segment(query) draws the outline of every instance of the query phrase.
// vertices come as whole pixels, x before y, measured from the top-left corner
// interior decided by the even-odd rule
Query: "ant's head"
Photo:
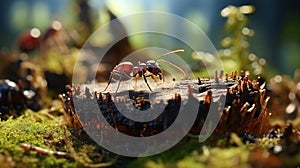
[[[161,69],[156,61],[152,60],[150,60],[146,62],[146,67],[148,71],[154,74],[160,73],[161,71]]]
[[[139,62],[138,66],[139,70],[139,73],[145,73],[147,71],[147,67],[145,63],[143,63]]]

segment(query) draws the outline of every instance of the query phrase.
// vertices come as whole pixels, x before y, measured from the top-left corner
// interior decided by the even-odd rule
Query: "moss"
[[[56,144],[61,144],[64,140],[64,131],[62,127],[58,125],[56,121],[43,119],[41,114],[37,120],[38,114],[34,114],[30,111],[26,111],[24,115],[14,119],[11,118],[6,121],[0,121],[0,154],[5,154],[6,157],[11,157],[12,162],[14,162],[16,167],[75,167],[76,163],[68,160],[64,158],[57,158],[53,156],[49,156],[41,155],[35,152],[31,151],[26,151],[19,146],[20,143],[25,143],[51,150],[57,150],[57,148],[63,148]],[[7,161],[4,159],[0,159],[0,165]]]
[[[207,146],[208,144],[201,144],[194,138],[190,139],[186,138],[174,147],[167,151],[155,156],[140,158],[128,164],[128,167],[143,167],[147,168],[162,167],[166,168],[170,167],[187,168],[215,167],[247,167],[248,156],[250,151],[246,145],[236,146],[232,146],[225,148],[218,147],[214,146],[214,147]]]

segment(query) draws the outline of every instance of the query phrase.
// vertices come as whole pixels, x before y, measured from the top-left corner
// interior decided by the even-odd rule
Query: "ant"
[[[104,92],[105,92],[113,79],[113,78],[115,74],[119,76],[117,89],[116,89],[115,93],[118,91],[122,78],[126,77],[127,79],[134,78],[135,80],[135,85],[137,82],[137,77],[143,77],[143,78],[149,89],[152,93],[152,90],[148,83],[147,78],[148,77],[150,77],[156,82],[155,76],[159,76],[159,79],[165,81],[164,76],[162,72],[162,70],[157,62],[159,61],[167,63],[175,68],[181,73],[185,76],[185,73],[181,68],[174,64],[167,61],[161,59],[161,57],[172,54],[182,52],[184,52],[183,48],[178,50],[170,51],[170,52],[163,54],[159,56],[154,60],[149,60],[145,63],[138,62],[138,66],[134,66],[132,62],[121,62],[120,64],[116,65],[112,71],[107,85],[103,91]]]

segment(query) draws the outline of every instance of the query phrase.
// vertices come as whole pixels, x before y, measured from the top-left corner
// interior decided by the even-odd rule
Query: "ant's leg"
[[[122,71],[119,78],[117,88],[114,94],[114,96],[115,96],[120,86],[120,85],[122,78],[122,74],[123,76],[125,72],[123,71]]]
[[[128,78],[132,78],[132,76],[125,71],[123,71],[123,75]]]
[[[145,75],[143,73],[143,76],[144,80],[148,87],[151,92],[153,92],[148,83]]]
[[[101,92],[105,92],[110,84],[112,80],[113,76],[115,72],[115,71],[114,69],[111,73],[110,77],[109,78],[108,83],[104,90]]]
[[[151,77],[155,82],[157,85],[157,80],[155,79],[155,75],[152,73],[148,73],[148,74],[144,76],[146,77]]]
[[[135,88],[137,88],[137,79],[139,78],[137,78],[139,74],[135,74],[137,75],[133,76],[135,81]]]
[[[157,80],[155,79],[155,75],[151,73],[150,75],[151,77],[155,82],[157,85]]]
[[[161,81],[162,79],[164,83],[165,81],[165,79],[163,73],[160,73],[158,74]]]
[[[130,78],[132,78],[132,76],[130,76],[130,75],[126,73],[127,72],[123,70],[120,74],[120,76],[118,82],[117,88],[114,95],[115,96],[120,86],[120,84],[122,80],[122,79],[124,76]]]

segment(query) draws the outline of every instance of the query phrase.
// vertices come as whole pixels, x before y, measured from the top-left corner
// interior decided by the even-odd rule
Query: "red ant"
[[[148,77],[150,77],[156,82],[155,76],[159,76],[159,79],[164,81],[164,76],[160,67],[157,62],[160,61],[167,63],[174,67],[181,73],[185,76],[185,73],[181,68],[174,64],[164,60],[161,60],[160,58],[167,55],[182,52],[184,52],[183,48],[178,50],[175,50],[161,55],[159,56],[154,60],[149,60],[145,63],[138,62],[138,66],[134,66],[132,62],[121,62],[120,64],[116,65],[112,71],[107,85],[103,91],[104,92],[106,91],[112,80],[115,74],[119,76],[118,83],[118,85],[115,93],[118,91],[122,78],[125,77],[129,79],[131,78],[135,78],[135,83],[137,83],[137,77],[143,77],[143,78],[149,89],[152,93],[152,90],[148,83],[147,78]]]

